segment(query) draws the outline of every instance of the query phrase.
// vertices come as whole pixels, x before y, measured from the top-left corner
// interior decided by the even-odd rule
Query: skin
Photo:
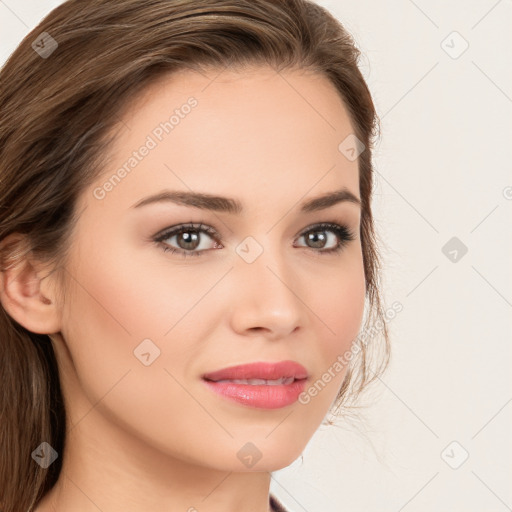
[[[68,285],[65,304],[58,303],[57,284],[38,261],[28,260],[25,272],[16,277],[4,275],[1,300],[8,313],[29,330],[50,334],[57,355],[69,421],[63,471],[55,487],[36,508],[37,512],[76,510],[122,512],[157,510],[216,512],[267,512],[271,472],[285,467],[297,459],[329,411],[346,372],[340,371],[309,403],[268,410],[241,405],[214,394],[202,383],[201,374],[234,365],[257,361],[295,360],[308,368],[310,386],[348,349],[360,330],[364,306],[365,285],[360,237],[360,207],[346,201],[319,212],[298,213],[302,201],[345,187],[360,199],[357,160],[349,161],[337,147],[353,130],[348,114],[334,86],[325,77],[297,70],[277,72],[269,67],[255,67],[242,72],[218,70],[202,74],[186,70],[153,84],[125,113],[105,173],[79,197],[79,217],[66,270]],[[149,133],[192,96],[199,104],[119,183],[100,200],[93,194],[144,142]],[[243,204],[244,214],[213,212],[167,202],[132,209],[135,202],[165,189],[202,192],[238,199]],[[150,238],[165,228],[192,222],[214,227],[223,248],[215,249],[215,238],[200,232],[202,256],[185,258],[165,251]],[[356,236],[339,253],[323,254],[301,234],[319,221],[346,225]],[[147,367],[134,356],[134,349],[147,337],[160,348],[160,356]],[[250,265],[234,250],[249,235],[261,245],[263,253]],[[261,452],[261,459],[250,469],[236,455],[249,441]],[[327,230],[326,248],[335,245],[337,234]],[[180,249],[180,236],[168,238],[166,244]]]

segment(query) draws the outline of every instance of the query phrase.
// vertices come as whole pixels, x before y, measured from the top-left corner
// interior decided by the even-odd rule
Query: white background
[[[274,473],[271,490],[293,511],[321,512],[402,512],[460,511],[469,512],[500,512],[512,509],[512,445],[511,441],[512,405],[511,367],[512,315],[512,216],[512,0],[447,1],[405,0],[324,0],[317,2],[329,9],[351,32],[364,55],[361,65],[382,121],[383,135],[375,151],[376,187],[374,206],[379,236],[383,241],[385,306],[399,300],[404,309],[390,322],[393,350],[391,367],[363,401],[368,405],[359,424],[320,428],[300,458],[288,468]],[[60,1],[0,0],[0,62],[4,62],[27,33]],[[457,237],[469,251],[454,263],[441,250],[453,236]],[[456,31],[470,44],[467,50],[455,59],[464,42],[451,32]],[[466,451],[470,457],[457,469],[453,469],[461,460]]]

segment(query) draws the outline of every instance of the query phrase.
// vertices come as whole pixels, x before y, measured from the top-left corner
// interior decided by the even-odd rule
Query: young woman
[[[0,511],[5,512],[119,511],[260,512],[285,509],[269,492],[271,472],[290,465],[301,453],[330,410],[348,405],[387,364],[388,340],[378,285],[379,256],[372,218],[372,146],[378,123],[371,96],[357,65],[359,53],[349,33],[324,9],[306,0],[69,0],[50,13],[22,42],[1,70],[0,109],[0,374],[3,391],[0,398]],[[379,321],[381,328],[361,337]]]

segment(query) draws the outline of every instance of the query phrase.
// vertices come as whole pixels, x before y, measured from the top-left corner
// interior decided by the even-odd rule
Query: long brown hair
[[[0,71],[0,243],[5,242],[0,253],[0,271],[17,264],[30,254],[51,264],[64,284],[64,269],[72,231],[80,213],[74,209],[80,193],[100,175],[113,130],[124,108],[150,83],[182,68],[198,70],[258,64],[272,65],[276,70],[296,68],[308,69],[326,76],[335,86],[348,109],[355,135],[367,148],[358,157],[362,211],[360,232],[369,309],[365,329],[379,319],[382,326],[352,359],[336,401],[339,406],[355,396],[386,367],[389,356],[389,343],[378,284],[380,265],[371,207],[373,175],[372,148],[379,126],[371,95],[358,66],[360,53],[349,33],[326,9],[306,0],[68,0],[52,11],[19,45]],[[66,417],[55,354],[49,336],[26,331],[0,307],[0,497],[1,512],[31,511],[59,478],[65,441]],[[46,469],[35,463],[30,454],[45,440],[60,454],[56,461]]]

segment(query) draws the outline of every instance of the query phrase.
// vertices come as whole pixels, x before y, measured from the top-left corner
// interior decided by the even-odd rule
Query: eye
[[[320,249],[314,252],[322,254],[330,254],[340,252],[350,241],[355,240],[356,236],[349,230],[347,226],[333,223],[322,223],[307,229],[300,237],[305,237],[309,248]],[[330,237],[326,234],[331,233]],[[330,245],[330,247],[326,248],[324,247]]]
[[[203,239],[207,236],[211,238],[217,236],[216,230],[208,226],[203,226],[203,224],[196,225],[190,223],[170,228],[154,238],[155,242],[159,243],[165,252],[170,251],[173,253],[181,253],[184,257],[191,255],[199,256],[209,247],[204,247]],[[165,243],[161,243],[176,237],[177,249]],[[223,247],[215,241],[214,248]]]
[[[191,256],[200,256],[212,248],[216,249],[224,247],[218,242],[219,236],[214,229],[201,223],[197,224],[190,223],[172,227],[157,235],[153,239],[165,252],[178,253],[184,257]],[[355,235],[349,230],[347,226],[334,223],[322,223],[317,225],[310,227],[300,235],[298,239],[305,237],[307,245],[302,247],[310,248],[315,252],[321,254],[339,253],[350,241],[357,239]],[[214,239],[213,247],[208,247],[208,243],[205,239]],[[174,243],[179,247],[173,247],[169,241],[176,238]]]

